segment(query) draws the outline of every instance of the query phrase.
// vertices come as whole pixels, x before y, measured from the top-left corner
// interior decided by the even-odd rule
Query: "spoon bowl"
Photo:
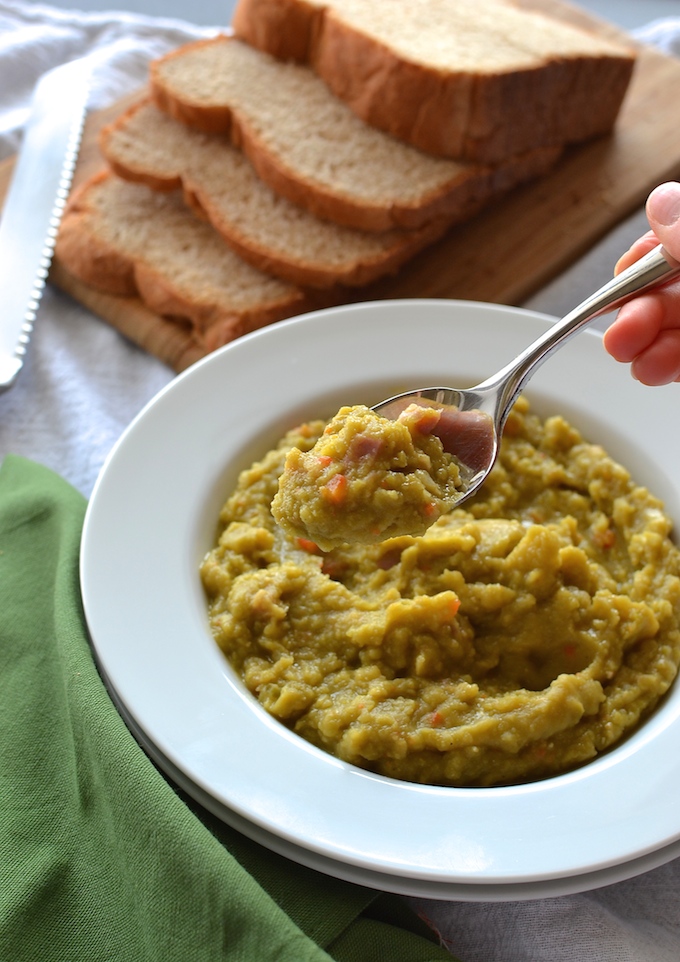
[[[456,457],[461,466],[461,485],[452,504],[459,505],[477,491],[493,467],[497,457],[503,428],[513,403],[536,370],[557,350],[599,316],[620,306],[644,291],[664,284],[680,273],[680,264],[659,245],[582,302],[493,376],[468,389],[438,386],[421,388],[393,396],[373,406],[372,411],[394,420],[410,404],[436,408],[442,412],[436,431],[446,451]]]

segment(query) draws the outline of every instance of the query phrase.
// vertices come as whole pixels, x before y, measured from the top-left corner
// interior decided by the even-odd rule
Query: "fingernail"
[[[673,226],[680,218],[680,184],[673,182],[669,182],[654,189],[648,199],[648,212],[661,226]]]

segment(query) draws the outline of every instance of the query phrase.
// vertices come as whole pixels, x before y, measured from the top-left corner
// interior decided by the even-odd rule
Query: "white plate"
[[[98,663],[126,720],[171,777],[220,816],[264,844],[321,871],[406,894],[486,900],[539,897],[584,889],[634,875],[676,856],[680,842],[680,759],[680,688],[676,685],[652,717],[619,747],[577,771],[531,785],[485,789],[457,789],[414,785],[376,776],[343,763],[314,748],[267,716],[236,679],[210,636],[197,566],[213,540],[218,510],[241,469],[267,450],[287,428],[305,418],[330,416],[341,403],[373,403],[402,389],[429,384],[472,385],[501,367],[546,328],[550,319],[516,309],[468,302],[388,301],[332,309],[280,323],[239,340],[195,365],[165,388],[130,425],[106,463],[89,504],[83,536],[81,574],[85,611]],[[677,387],[650,389],[634,382],[627,369],[605,356],[599,335],[586,331],[550,359],[533,378],[526,392],[538,413],[563,413],[592,441],[599,442],[665,501],[671,516],[680,520],[680,449],[672,433],[678,410]]]

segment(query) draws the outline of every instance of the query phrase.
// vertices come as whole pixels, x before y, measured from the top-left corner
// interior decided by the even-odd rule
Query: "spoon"
[[[374,406],[371,410],[393,420],[411,403],[441,409],[442,415],[436,429],[446,451],[456,457],[461,465],[461,487],[452,504],[459,505],[477,490],[490,472],[497,457],[502,430],[512,405],[532,375],[547,358],[597,317],[621,305],[643,291],[662,284],[680,273],[680,264],[659,245],[590,296],[533,342],[513,360],[493,376],[466,390],[447,387],[426,387],[393,396]]]

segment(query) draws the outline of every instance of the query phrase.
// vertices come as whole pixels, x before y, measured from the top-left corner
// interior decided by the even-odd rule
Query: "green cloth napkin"
[[[452,958],[403,900],[330,878],[272,853],[234,831],[168,783],[136,743],[113,706],[95,668],[85,631],[78,582],[79,541],[86,503],[82,496],[51,471],[23,458],[9,456],[0,469],[0,957],[13,962],[215,962],[222,960],[309,962],[330,959],[367,962],[432,962]]]

